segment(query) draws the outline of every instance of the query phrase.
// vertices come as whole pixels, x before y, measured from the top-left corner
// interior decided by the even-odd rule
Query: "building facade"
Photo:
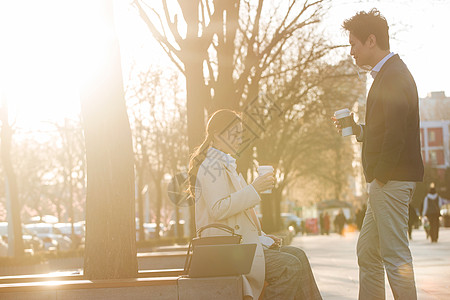
[[[439,176],[443,178],[446,169],[450,167],[450,97],[447,97],[444,92],[431,92],[424,98],[420,98],[420,114],[421,120],[420,124],[421,130],[421,142],[422,156],[424,163],[436,168]]]

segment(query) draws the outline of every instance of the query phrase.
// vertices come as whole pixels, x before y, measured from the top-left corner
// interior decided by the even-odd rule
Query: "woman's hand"
[[[266,174],[259,176],[256,178],[255,179],[252,183],[253,186],[258,193],[260,193],[269,189],[273,189],[275,182],[274,174],[272,173],[266,173]]]
[[[266,233],[266,236],[272,238],[274,240],[274,244],[269,248],[277,248],[281,247],[282,243],[282,239],[276,236],[272,235],[267,235]]]

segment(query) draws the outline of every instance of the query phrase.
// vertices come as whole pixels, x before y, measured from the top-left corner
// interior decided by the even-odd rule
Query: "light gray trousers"
[[[359,300],[385,299],[385,287],[384,270],[385,270],[395,299],[406,300],[416,300],[417,298],[412,260],[407,234],[408,224],[408,206],[415,188],[415,182],[390,181],[382,187],[374,180],[369,185],[369,198],[366,213],[357,245],[360,284],[359,295]]]

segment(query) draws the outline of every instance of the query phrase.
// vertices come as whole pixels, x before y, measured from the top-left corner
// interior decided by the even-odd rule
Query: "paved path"
[[[306,252],[310,260],[317,283],[324,300],[344,300],[357,299],[358,291],[358,269],[356,255],[356,243],[359,232],[354,233],[347,233],[345,237],[334,234],[327,236],[296,236],[291,245],[300,247]],[[439,242],[431,244],[425,237],[425,232],[421,229],[413,230],[413,239],[410,244],[414,262],[418,300],[450,299],[450,228],[441,228]],[[386,276],[386,299],[393,299],[392,293]]]

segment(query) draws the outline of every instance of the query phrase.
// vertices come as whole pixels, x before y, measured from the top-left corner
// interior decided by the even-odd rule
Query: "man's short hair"
[[[372,34],[376,37],[376,42],[380,49],[385,50],[389,50],[389,32],[388,34],[389,27],[385,18],[380,13],[376,8],[374,8],[368,12],[361,11],[352,17],[345,20],[342,27],[348,31],[361,41],[362,43],[366,42],[368,37]]]

